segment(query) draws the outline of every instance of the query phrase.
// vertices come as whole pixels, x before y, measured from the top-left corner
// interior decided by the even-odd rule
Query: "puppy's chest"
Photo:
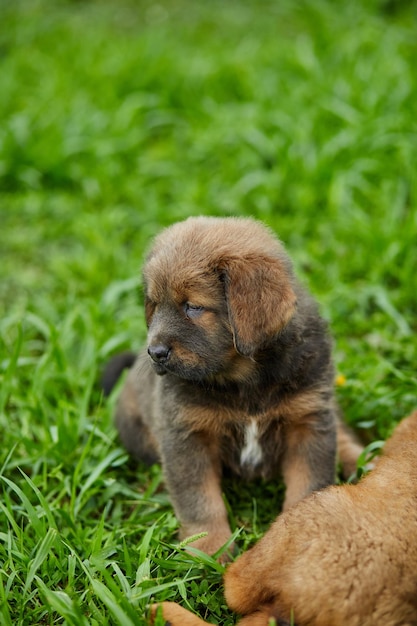
[[[282,445],[282,432],[278,420],[273,420],[266,425],[253,418],[240,425],[234,424],[224,430],[221,440],[221,454],[223,465],[236,474],[246,478],[260,477],[269,478],[278,472]]]
[[[255,420],[251,420],[244,428],[243,437],[243,442],[241,443],[240,456],[240,466],[248,466],[257,467],[262,462],[263,456],[263,452],[259,430],[259,426]]]

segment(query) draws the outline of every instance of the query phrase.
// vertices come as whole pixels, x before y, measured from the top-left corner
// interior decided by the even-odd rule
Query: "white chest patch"
[[[263,454],[261,446],[259,442],[259,434],[258,427],[255,421],[252,421],[246,426],[244,438],[244,444],[241,451],[240,460],[241,465],[251,466],[256,467],[262,460]]]

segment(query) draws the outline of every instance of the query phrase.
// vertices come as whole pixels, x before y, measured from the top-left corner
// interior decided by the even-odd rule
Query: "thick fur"
[[[356,485],[333,486],[311,495],[280,516],[261,540],[227,569],[225,577],[225,597],[230,608],[245,615],[239,626],[266,626],[273,616],[279,624],[289,624],[292,616],[296,626],[417,626],[417,411],[399,424],[374,469]],[[163,616],[173,626],[202,626],[205,622],[174,603],[162,603]]]
[[[148,462],[161,461],[174,508],[181,523],[181,537],[208,532],[192,545],[213,554],[229,539],[230,531],[221,490],[222,471],[225,467],[245,479],[260,476],[273,479],[281,474],[286,485],[285,510],[308,494],[335,482],[336,440],[338,436],[346,475],[354,471],[361,448],[338,421],[333,389],[334,375],[331,356],[331,345],[326,325],[319,315],[315,301],[297,282],[289,259],[281,244],[266,227],[250,219],[197,217],[172,225],[157,237],[143,269],[148,330],[148,350],[141,353],[129,373],[118,403],[115,420],[123,443],[132,455]]]

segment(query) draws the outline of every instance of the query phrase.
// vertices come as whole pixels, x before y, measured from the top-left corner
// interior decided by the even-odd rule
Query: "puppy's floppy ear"
[[[295,312],[296,302],[296,296],[291,283],[291,272],[287,265],[282,259],[268,256],[262,257],[257,255],[225,260],[221,263],[221,269],[224,280],[229,319],[233,334],[235,347],[238,352],[245,356],[253,356],[255,352],[275,336],[289,321]]]

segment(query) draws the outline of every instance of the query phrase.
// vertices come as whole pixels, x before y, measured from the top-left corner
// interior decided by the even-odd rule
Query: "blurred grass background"
[[[0,456],[0,621],[5,624],[146,624],[145,610],[150,598],[179,599],[222,624],[234,624],[234,617],[224,609],[217,564],[184,555],[173,547],[176,525],[157,467],[149,471],[128,466],[111,423],[112,402],[104,403],[96,383],[103,363],[117,349],[140,346],[145,336],[139,281],[141,261],[152,236],[165,225],[191,215],[251,215],[268,223],[285,243],[300,276],[317,297],[333,331],[337,368],[346,381],[337,390],[347,421],[362,426],[365,440],[382,437],[416,404],[417,136],[417,4],[412,1],[249,0],[211,1],[1,1],[0,10],[0,424],[3,444]],[[227,493],[242,549],[254,541],[279,509],[276,485],[232,486]]]

